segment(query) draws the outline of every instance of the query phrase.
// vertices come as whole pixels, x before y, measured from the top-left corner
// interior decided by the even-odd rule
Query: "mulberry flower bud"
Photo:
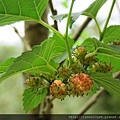
[[[75,57],[81,61],[84,60],[85,56],[87,53],[86,49],[84,48],[86,47],[77,47],[73,54],[74,54]]]

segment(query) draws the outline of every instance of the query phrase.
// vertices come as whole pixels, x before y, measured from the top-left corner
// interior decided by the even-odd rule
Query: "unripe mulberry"
[[[114,40],[113,43],[113,45],[120,45],[120,41],[118,40]]]
[[[111,72],[112,68],[112,65],[109,63],[103,63],[97,62],[93,64],[90,70],[94,72],[98,72],[107,73]]]
[[[69,92],[69,94],[75,96],[79,96],[80,94],[80,96],[84,94],[86,94],[90,91],[91,91],[93,86],[93,82],[91,78],[86,74],[82,73],[78,74],[77,74],[70,80],[68,88]]]
[[[68,79],[70,77],[71,73],[70,67],[69,69],[67,66],[63,66],[65,67],[60,67],[58,70],[58,72],[59,76],[63,78],[64,79]]]
[[[26,85],[29,87],[34,88],[38,88],[40,85],[40,78],[38,77],[30,77],[30,78],[26,80]]]
[[[53,96],[54,98],[63,99],[66,97],[67,93],[66,85],[60,80],[56,80],[51,84],[50,88],[50,92]]]
[[[85,48],[86,47],[77,47],[73,54],[77,59],[81,61],[84,60],[85,56],[86,56],[87,52]]]

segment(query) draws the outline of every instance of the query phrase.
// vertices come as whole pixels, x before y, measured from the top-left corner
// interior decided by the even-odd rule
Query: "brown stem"
[[[19,37],[21,40],[24,46],[25,51],[31,50],[31,47],[25,39],[25,38],[20,35],[16,27],[12,26],[15,32]]]
[[[53,16],[56,15],[57,15],[57,10],[54,9],[52,0],[49,0],[49,6],[51,10]],[[58,25],[56,20],[54,20],[54,24],[53,26],[57,31],[58,29]]]
[[[73,40],[76,41],[77,41],[77,40],[80,36],[83,31],[92,19],[88,17],[84,22],[82,25],[81,27],[80,25],[80,27],[77,31],[73,37]]]

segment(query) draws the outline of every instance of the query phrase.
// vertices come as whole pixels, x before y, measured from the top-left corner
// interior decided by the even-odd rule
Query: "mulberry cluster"
[[[80,74],[76,74],[74,77],[73,76],[67,84],[65,84],[60,80],[56,80],[51,84],[50,88],[50,92],[53,96],[54,98],[63,99],[67,96],[65,95],[79,96],[83,96],[83,95],[88,93],[92,90],[93,86],[94,85],[92,79],[86,74],[82,73]]]

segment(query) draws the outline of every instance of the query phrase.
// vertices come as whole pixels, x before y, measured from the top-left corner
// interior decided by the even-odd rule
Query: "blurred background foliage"
[[[20,74],[6,80],[1,84],[0,85],[0,114],[12,114],[25,113],[23,109],[22,100],[22,96],[25,86],[22,74]],[[81,97],[68,97],[64,100],[62,101],[58,99],[54,99],[53,104],[52,113],[57,114],[78,114],[80,110],[81,107],[85,105],[85,103],[89,100],[91,96],[85,96]],[[86,113],[91,114],[99,114],[99,113],[103,114],[107,113],[108,114],[120,114],[120,104],[113,96],[109,95],[109,93],[105,91],[100,96],[97,101]],[[16,57],[20,55],[23,51],[23,44],[19,42],[16,44],[11,45],[7,44],[8,45],[2,43],[1,41],[0,48],[0,62],[4,61],[5,60],[10,57]],[[81,36],[76,43],[76,45],[82,43],[85,38],[93,36],[93,37],[97,37],[97,30],[95,26],[95,23],[92,21],[88,27],[84,30]],[[70,36],[72,37],[76,31],[76,30],[78,27],[78,23],[75,23],[72,30],[70,32]],[[63,0],[61,5],[66,9],[68,8],[68,0]],[[99,19],[99,21],[102,25],[104,23],[103,19]]]

